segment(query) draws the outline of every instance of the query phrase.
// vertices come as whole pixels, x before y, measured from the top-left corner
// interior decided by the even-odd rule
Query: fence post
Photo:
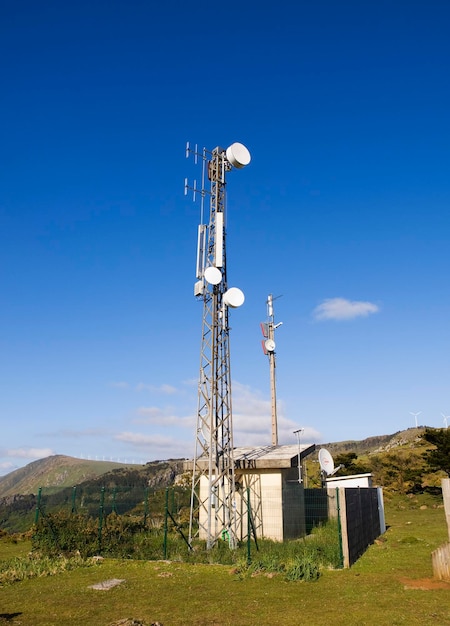
[[[445,543],[441,546],[432,552],[432,561],[434,577],[440,580],[450,581],[450,479],[443,479],[441,481],[445,515],[448,529],[449,542]]]
[[[250,489],[251,488],[247,487],[247,565],[251,565],[251,522],[250,501]]]
[[[173,517],[174,515],[175,517],[175,491],[173,487],[171,490],[171,506],[170,511]]]
[[[39,515],[41,502],[42,489],[43,488],[39,487],[37,497],[36,509],[35,514],[35,524],[37,524],[39,519]]]
[[[145,528],[147,523],[148,509],[148,488],[149,487],[145,488],[144,497],[144,526]]]
[[[377,487],[378,507],[380,523],[380,534],[384,534],[386,531],[385,515],[384,511],[384,507],[383,488],[381,487]]]
[[[104,499],[105,489],[103,486],[101,489],[100,507],[99,510],[99,515],[98,538],[98,546],[99,554],[101,553],[102,545],[102,529],[103,523],[104,503]]]
[[[166,488],[165,495],[165,513],[164,530],[163,551],[163,558],[166,559],[167,557],[167,544],[168,522],[168,496],[169,490],[170,489]]]
[[[449,540],[450,542],[450,479],[448,478],[446,479],[442,479],[442,493],[443,497],[445,514],[447,523]]]
[[[341,515],[341,510],[339,494],[339,489],[340,488],[336,487],[336,498],[337,518],[338,524],[339,546],[339,550],[340,566],[342,569],[345,565],[344,563],[343,540],[342,524]],[[345,506],[345,497],[344,499],[344,508]],[[347,534],[345,531],[345,535],[347,539]],[[345,519],[346,522],[346,516]]]
[[[116,508],[116,499],[117,487],[114,487],[113,490],[112,507],[112,513],[117,513]]]
[[[75,513],[76,511],[76,486],[74,486],[72,490],[72,500],[71,513]]]

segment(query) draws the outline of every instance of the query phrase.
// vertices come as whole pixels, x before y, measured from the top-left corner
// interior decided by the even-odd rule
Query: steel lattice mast
[[[188,147],[186,151],[202,158],[203,169],[201,190],[197,190],[194,182],[194,198],[197,191],[202,196],[202,213],[204,197],[210,196],[209,223],[199,225],[198,239],[195,295],[203,300],[203,312],[195,450],[193,466],[189,537],[190,543],[195,536],[206,540],[208,549],[214,546],[218,539],[227,539],[231,548],[236,546],[236,518],[230,362],[229,331],[229,307],[239,307],[244,301],[244,294],[237,288],[227,288],[225,213],[226,205],[226,174],[234,167],[242,167],[250,162],[250,155],[243,144],[233,144],[226,151],[218,146],[211,153],[204,149],[201,155]],[[205,167],[210,184],[210,190],[205,190]]]

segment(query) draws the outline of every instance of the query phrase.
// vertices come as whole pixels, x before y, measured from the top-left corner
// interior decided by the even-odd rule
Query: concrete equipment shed
[[[235,478],[240,487],[241,503],[246,508],[242,512],[242,519],[245,519],[247,498],[243,492],[249,490],[251,508],[258,536],[280,541],[300,537],[306,534],[304,494],[303,484],[298,465],[307,456],[315,451],[315,445],[309,446],[300,446],[300,451],[298,445],[287,445],[285,446],[270,446],[258,448],[238,448],[234,449],[235,471]]]
[[[250,496],[250,505],[254,530],[258,538],[267,538],[279,541],[300,537],[306,535],[304,495],[303,483],[300,479],[298,463],[315,451],[315,445],[287,445],[285,446],[243,447],[235,448],[233,452],[234,459],[236,490],[236,514],[237,523],[236,534],[239,540],[244,540],[247,535],[248,496]],[[200,481],[201,498],[207,497],[208,481],[206,476]],[[196,461],[200,464],[207,463],[207,458]],[[193,466],[191,462],[185,465],[186,470]],[[206,515],[201,510],[199,515]]]

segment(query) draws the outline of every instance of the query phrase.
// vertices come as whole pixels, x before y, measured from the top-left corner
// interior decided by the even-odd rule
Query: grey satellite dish
[[[324,448],[319,450],[318,458],[321,470],[329,476],[333,474],[334,470],[334,462],[332,457],[329,451]]]

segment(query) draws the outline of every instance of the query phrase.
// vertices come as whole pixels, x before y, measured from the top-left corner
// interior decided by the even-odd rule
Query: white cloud
[[[140,382],[134,386],[134,390],[139,392],[144,391],[149,391],[153,393],[157,393],[165,395],[175,395],[178,391],[175,387],[169,384],[162,384],[158,386],[147,383]],[[129,382],[123,381],[114,381],[109,383],[110,388],[123,389],[131,389],[132,387]]]
[[[54,455],[55,453],[52,449],[48,448],[18,448],[16,449],[11,449],[7,450],[6,455],[10,457],[22,458],[27,459],[36,459],[43,458]]]
[[[151,407],[139,407],[137,411],[141,417],[133,420],[136,423],[144,424],[146,423],[164,426],[180,426],[184,428],[194,428],[195,421],[194,416],[187,416],[181,417],[174,414],[172,408],[163,409],[153,406]]]
[[[123,432],[116,435],[115,439],[140,450],[140,454],[146,454],[148,458],[189,458],[193,453],[193,446],[187,445],[186,441],[157,434],[151,435],[141,433],[129,432]]]
[[[136,424],[149,424],[152,432],[146,432],[145,426],[137,432],[125,431],[116,434],[114,439],[132,448],[140,450],[139,454],[144,454],[149,458],[191,458],[194,453],[196,416],[194,412],[189,416],[178,416],[172,407],[142,406],[137,410],[138,416],[132,421]],[[272,440],[271,425],[271,400],[261,392],[234,380],[232,384],[233,404],[233,437],[235,446],[262,446],[271,445]],[[307,425],[286,417],[286,410],[283,401],[278,399],[277,405],[278,413],[278,440],[280,445],[295,444],[297,440],[294,431],[303,426],[301,444],[316,443],[321,439],[320,433]]]
[[[106,436],[110,432],[106,429],[94,428],[87,428],[83,430],[63,429],[44,435],[47,437],[62,437],[70,439],[88,437],[102,437]]]
[[[166,395],[173,395],[177,393],[177,389],[171,385],[167,384],[163,384],[159,386],[155,386],[150,384],[143,383],[139,383],[136,387],[136,391],[150,391],[153,393],[160,393]]]
[[[163,408],[155,407],[138,407],[138,414],[142,415],[146,417],[146,422],[147,420],[150,422],[155,420],[156,421],[161,420],[164,414]]]
[[[359,317],[364,317],[378,312],[379,308],[376,304],[365,301],[351,301],[344,298],[332,298],[325,300],[314,309],[313,315],[316,320],[347,320]]]
[[[187,379],[182,381],[182,384],[190,388],[195,387],[195,389],[198,385],[198,379],[194,378],[190,378],[192,379]]]
[[[232,387],[233,411],[233,422],[234,438],[248,435],[257,436],[266,432],[268,425],[270,430],[271,401],[262,397],[261,393],[252,389],[248,386],[233,381]],[[240,444],[235,441],[235,445],[248,445],[246,444]]]
[[[169,437],[165,437],[160,435],[148,435],[140,433],[127,432],[123,432],[118,434],[114,437],[116,440],[131,444],[137,446],[147,446],[170,447],[173,443],[173,438]]]
[[[18,468],[17,464],[11,463],[13,462],[0,462],[0,476],[3,476],[10,473]]]
[[[280,445],[294,444],[297,443],[297,437],[293,432],[299,429],[303,428],[300,438],[301,445],[317,443],[323,438],[320,432],[313,428],[308,426],[303,426],[297,422],[283,417],[278,419],[278,436]]]
[[[233,382],[232,390],[233,394],[233,433],[235,446],[253,446],[270,445],[272,441],[272,419],[271,400],[263,398],[260,392],[237,382]],[[285,416],[285,405],[279,398],[277,404],[277,419],[278,441],[280,445],[297,443],[293,431],[303,426]],[[321,437],[320,433],[311,427],[305,426],[302,438],[303,443],[314,443]]]
[[[130,384],[124,381],[115,381],[117,382],[113,382],[109,383],[109,386],[113,388],[122,389],[128,389]]]

